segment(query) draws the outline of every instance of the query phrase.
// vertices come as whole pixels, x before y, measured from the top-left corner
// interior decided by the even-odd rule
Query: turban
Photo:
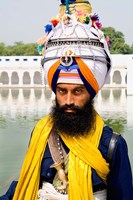
[[[100,29],[102,24],[99,22],[99,18],[97,14],[92,14],[92,10],[91,5],[88,1],[78,0],[61,0],[60,11],[59,15],[51,20],[49,24],[45,26],[45,30],[46,34],[38,41],[39,46],[38,48],[41,53],[43,51],[42,64],[47,81],[51,89],[56,93],[56,85],[59,83],[63,83],[84,84],[87,90],[92,97],[93,98],[103,86],[107,79],[109,75],[111,67],[111,59],[106,38],[104,34]]]

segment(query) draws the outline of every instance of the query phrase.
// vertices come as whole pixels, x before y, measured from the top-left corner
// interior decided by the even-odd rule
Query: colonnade
[[[1,55],[0,60],[0,87],[41,87],[43,81],[47,86],[47,82],[44,78],[44,73],[42,76],[42,73],[40,69],[41,64],[41,57],[39,56],[12,56],[2,57]],[[119,87],[126,88],[129,93],[129,94],[133,94],[133,88],[130,86],[133,85],[133,78],[132,80],[133,74],[133,55],[112,55],[112,69],[109,77],[104,87]]]

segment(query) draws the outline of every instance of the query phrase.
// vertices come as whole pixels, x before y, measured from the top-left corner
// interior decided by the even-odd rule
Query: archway
[[[19,84],[19,80],[18,73],[16,72],[12,72],[11,81],[12,84]]]
[[[113,78],[113,83],[117,84],[121,84],[121,80],[122,80],[121,76],[120,71],[116,70],[118,71],[114,71]]]
[[[41,82],[41,76],[40,72],[36,71],[34,74],[34,84],[41,84],[42,80]]]
[[[5,84],[3,85],[9,84],[9,78],[8,73],[4,71],[5,72],[1,72],[0,81],[0,83]]]
[[[23,77],[23,84],[30,84],[31,83],[31,79],[29,73],[30,72],[24,72]]]

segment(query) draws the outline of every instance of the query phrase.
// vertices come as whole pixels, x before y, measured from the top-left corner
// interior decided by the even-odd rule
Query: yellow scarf
[[[70,150],[69,157],[68,175],[69,183],[69,200],[93,200],[92,184],[91,175],[91,167],[95,169],[98,175],[106,182],[106,177],[109,172],[109,167],[108,165],[97,148],[98,147],[102,132],[104,123],[98,114],[96,120],[96,126],[95,131],[89,134],[85,137],[77,138],[73,137],[69,137],[64,134],[60,134],[62,138]],[[19,179],[13,199],[14,200],[37,200],[37,194],[39,186],[40,176],[41,163],[42,159],[48,139],[48,137],[53,125],[49,115],[38,122],[33,133],[31,140],[22,168]]]

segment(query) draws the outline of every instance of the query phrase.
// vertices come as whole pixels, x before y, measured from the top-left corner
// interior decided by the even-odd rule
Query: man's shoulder
[[[46,115],[46,116],[40,119],[36,124],[33,130],[33,133],[37,131],[41,130],[45,127],[51,127],[52,125],[52,119],[50,115]]]
[[[113,129],[107,125],[106,124],[103,128],[103,132],[102,132],[100,144],[101,142],[103,145],[108,147],[109,145],[109,143],[113,134]]]
[[[113,155],[116,150],[116,149],[125,148],[126,150],[127,146],[126,142],[123,136],[118,132],[113,131],[113,129],[108,126],[105,126],[103,129],[103,133],[101,139],[101,141],[102,145],[106,146],[107,150],[107,160],[110,162],[112,159]]]
[[[103,132],[101,137],[101,141],[105,143],[109,144],[111,140],[117,139],[118,144],[122,143],[126,143],[126,142],[122,134],[121,133],[114,130],[109,126],[107,125],[105,125],[103,129]]]
[[[110,126],[106,125],[103,127],[103,130],[101,138],[102,141],[109,143],[112,138],[116,137],[117,138],[119,136],[121,136],[122,139],[121,133],[114,131]]]

